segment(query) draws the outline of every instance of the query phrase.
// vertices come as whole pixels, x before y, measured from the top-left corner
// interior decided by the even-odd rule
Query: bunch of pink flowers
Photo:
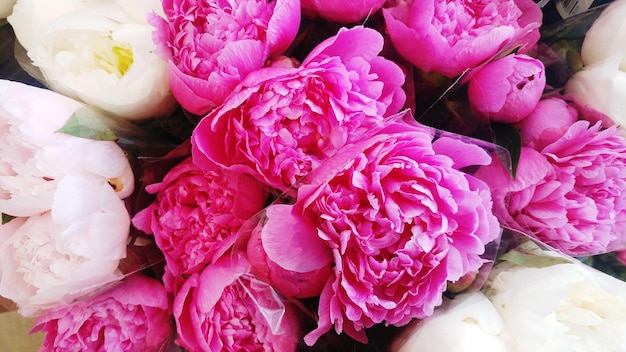
[[[44,311],[33,330],[47,332],[43,350],[163,351],[169,346],[191,351],[287,351],[320,349],[327,335],[337,334],[366,345],[369,329],[380,325],[400,327],[433,314],[451,285],[465,288],[490,259],[487,247],[500,239],[502,225],[523,231],[571,255],[588,255],[624,248],[626,234],[626,142],[623,131],[603,115],[559,94],[546,96],[546,66],[534,56],[543,14],[532,0],[460,1],[438,0],[375,0],[352,2],[337,0],[162,0],[162,15],[147,13],[159,57],[166,62],[169,87],[180,108],[173,116],[180,125],[195,121],[176,149],[161,159],[176,162],[155,165],[162,177],[144,179],[131,202],[132,229],[155,243],[163,262],[155,265],[156,280],[141,274],[130,275],[108,291],[97,292],[73,305]],[[519,133],[521,145],[512,176],[508,158],[498,158],[486,144],[473,138],[478,126],[509,125]],[[413,113],[421,110],[430,122],[437,120],[437,101],[464,108],[452,112],[459,121],[472,121],[467,137],[441,131],[446,122],[427,128]],[[423,110],[421,91],[448,92]],[[144,163],[136,175],[148,175],[151,167]]]

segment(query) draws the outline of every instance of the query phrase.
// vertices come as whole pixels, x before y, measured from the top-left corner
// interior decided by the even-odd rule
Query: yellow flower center
[[[117,76],[118,78],[123,76],[127,72],[134,61],[132,49],[129,44],[112,41],[115,44],[107,50],[94,52],[94,59],[102,69],[109,73]]]

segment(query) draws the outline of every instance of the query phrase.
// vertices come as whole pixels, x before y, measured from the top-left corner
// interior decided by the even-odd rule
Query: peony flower
[[[189,277],[175,298],[173,310],[178,332],[177,344],[190,351],[295,351],[299,335],[299,328],[295,308],[288,303],[281,302],[269,286],[250,277],[249,272],[250,266],[243,256],[232,262],[227,258],[223,257],[205,268],[200,274],[196,273]]]
[[[144,119],[168,114],[175,108],[175,102],[169,90],[165,63],[154,53],[155,47],[151,40],[152,27],[147,23],[147,14],[160,7],[160,2],[155,0],[128,3],[120,0],[96,1],[89,2],[66,0],[54,5],[55,9],[43,12],[51,7],[39,0],[19,0],[12,15],[8,19],[15,31],[18,39],[25,48],[32,63],[40,69],[46,84],[54,90],[118,117],[131,120]],[[33,8],[39,9],[31,12]]]
[[[209,171],[200,169],[193,164],[191,158],[187,158],[169,171],[162,182],[147,186],[145,190],[156,195],[156,200],[148,207],[136,214],[132,221],[135,226],[146,233],[154,234],[156,243],[164,254],[168,269],[173,276],[193,273],[201,270],[206,265],[216,260],[226,252],[234,242],[239,228],[248,218],[262,209],[268,196],[267,188],[248,175],[224,171],[218,168]]]
[[[67,13],[86,7],[90,2],[82,0],[66,0],[56,1],[52,5],[49,1],[35,0],[17,0],[13,8],[13,12],[7,17],[9,22],[19,43],[27,50],[33,47],[37,41],[36,37],[44,30],[45,26],[57,18]]]
[[[578,120],[578,113],[577,109],[569,104],[563,99],[552,97],[540,100],[533,111],[517,125],[523,145],[538,150],[540,150],[548,144],[552,143],[563,136],[571,125]]]
[[[532,148],[522,147],[516,174],[514,180],[499,161],[495,160],[492,165],[479,169],[475,176],[485,180],[490,186],[494,203],[494,213],[503,224],[542,239],[552,245],[562,248],[578,246],[582,240],[593,246],[594,235],[590,233],[588,239],[580,239],[570,238],[565,229],[569,227],[568,208],[574,206],[573,202],[566,198],[567,194],[573,190],[575,181],[574,177],[559,172],[550,162],[546,156]],[[605,234],[598,234],[599,238]]]
[[[541,150],[558,169],[561,178],[573,176],[575,180],[574,188],[566,197],[574,203],[568,210],[568,224],[570,241],[575,242],[579,238],[588,243],[592,248],[604,245],[606,249],[600,251],[610,250],[615,246],[623,246],[625,238],[626,214],[626,141],[623,131],[618,130],[615,126],[602,130],[599,122],[592,126],[586,121],[578,121],[572,125],[564,136]],[[568,249],[565,253],[575,253]]]
[[[263,66],[268,58],[281,55],[293,41],[299,28],[300,14],[299,0],[282,0],[272,1],[262,0],[228,1],[165,0],[162,4],[166,17],[152,16],[150,22],[156,29],[154,38],[161,56],[168,61],[168,76],[172,92],[183,108],[195,114],[204,115],[213,108],[220,105],[239,82],[249,73]]]
[[[30,332],[46,332],[41,351],[139,351],[152,352],[161,351],[169,342],[172,332],[169,307],[167,295],[160,282],[139,274],[130,276],[116,286],[68,306],[56,308],[40,316]]]
[[[466,69],[476,67],[490,59],[507,47],[522,45],[522,52],[539,40],[539,28],[542,16],[541,11],[534,2],[529,0],[467,1],[433,0],[423,1],[408,0],[399,1],[396,5],[382,9],[390,37],[394,46],[402,56],[422,71],[433,72],[450,77],[456,77]]]
[[[250,236],[247,242],[247,255],[252,267],[252,272],[260,279],[268,283],[282,295],[289,298],[308,298],[319,296],[324,286],[331,274],[332,252],[316,237],[315,228],[292,212],[293,206],[282,204],[273,204],[266,208],[264,213],[266,221],[252,229]],[[283,233],[285,236],[273,236],[278,233]],[[276,258],[282,266],[271,259]],[[291,262],[295,265],[284,264]]]
[[[522,123],[523,140],[532,142],[537,150],[526,147],[522,150],[515,180],[511,180],[507,172],[498,164],[479,170],[476,175],[489,183],[493,193],[496,214],[504,224],[528,233],[548,244],[570,255],[579,256],[602,253],[623,247],[625,243],[626,209],[626,141],[622,133],[615,125],[603,130],[599,121],[593,125],[584,120],[569,122],[571,118],[570,111],[555,103],[556,109],[547,108],[543,111],[557,113],[543,115],[544,120],[548,117],[553,121],[538,126],[546,127],[545,131],[531,128],[532,123]],[[558,126],[556,121],[563,122],[564,126]]]
[[[301,5],[303,13],[310,17],[320,17],[327,20],[342,23],[354,23],[362,20],[375,13],[385,4],[386,0],[345,1],[339,0],[301,0]]]
[[[616,1],[605,8],[586,33],[582,45],[581,54],[583,69],[575,73],[568,81],[565,87],[565,91],[573,96],[580,102],[607,115],[617,123],[622,125],[626,123],[625,105],[623,97],[626,93],[626,53],[622,44],[626,38],[626,26],[622,20],[626,11],[626,4],[622,1]]]
[[[126,209],[113,190],[105,180],[83,175],[72,175],[66,177],[60,182],[51,211],[28,217],[0,246],[0,295],[12,300],[17,304],[21,314],[25,316],[31,316],[39,310],[53,307],[59,304],[68,303],[106,283],[120,278],[120,273],[117,269],[120,260],[126,256],[126,247],[130,221]]]
[[[508,269],[496,270],[489,285],[490,299],[505,323],[514,343],[515,350],[520,352],[551,351],[621,351],[626,349],[626,340],[622,337],[626,327],[626,288],[625,283],[577,263],[572,262],[537,268],[533,267],[515,267]]]
[[[338,333],[344,331],[356,340],[365,341],[364,330],[378,323],[401,326],[413,319],[429,316],[440,303],[448,281],[455,281],[480,267],[485,244],[499,236],[499,226],[491,211],[491,201],[487,186],[480,181],[455,169],[453,158],[435,152],[431,134],[421,127],[398,122],[390,124],[378,134],[346,147],[316,169],[299,188],[291,219],[288,212],[283,212],[262,236],[268,257],[284,268],[301,273],[322,267],[332,257],[333,272],[322,291],[318,311],[318,327],[304,338],[310,346],[334,325]],[[489,156],[482,149],[465,143],[466,159],[483,160]],[[458,144],[444,139],[440,150],[450,150]],[[281,242],[290,244],[288,249],[279,247]],[[309,224],[311,230],[302,229]],[[281,218],[285,226],[279,226]]]
[[[15,82],[0,80],[0,138],[5,142],[0,145],[0,212],[11,216],[29,216],[39,214],[51,209],[58,183],[66,176],[74,174],[82,174],[99,177],[110,184],[119,198],[125,198],[133,192],[134,178],[128,161],[122,150],[113,141],[101,141],[82,138],[62,133],[54,133],[65,124],[72,114],[85,106],[78,102],[50,91]]]
[[[485,295],[480,292],[470,292],[456,296],[452,299],[444,299],[444,303],[436,309],[433,315],[423,320],[412,323],[393,344],[391,350],[393,352],[430,352],[435,351],[458,352],[480,352],[484,351],[497,352],[514,352],[511,340],[506,327],[498,312]],[[451,338],[450,334],[454,332],[454,338]]]
[[[575,73],[567,82],[565,88],[565,92],[572,95],[580,102],[607,115],[618,124],[622,125],[626,125],[626,102],[623,97],[626,96],[626,69],[622,70],[618,69],[619,62],[617,61],[620,57],[614,56],[603,61],[599,61],[589,65],[584,66],[583,69]]]
[[[533,111],[540,99],[546,84],[546,80],[543,62],[525,55],[508,55],[487,64],[470,77],[468,85],[468,98],[471,106],[481,114],[493,121],[507,123],[516,123]]]
[[[346,144],[352,142],[368,131],[379,126],[384,117],[395,113],[404,105],[405,95],[401,88],[405,76],[396,64],[378,55],[383,45],[383,37],[374,30],[361,27],[340,30],[337,35],[321,43],[312,51],[299,68],[281,66],[264,68],[247,76],[221,107],[214,110],[200,122],[193,134],[194,157],[201,155],[224,167],[257,175],[264,182],[281,190],[285,190]]]
[[[582,60],[584,65],[589,65],[602,62],[612,57],[616,57],[620,71],[626,72],[626,51],[624,50],[623,43],[626,38],[626,25],[623,20],[626,13],[626,3],[623,1],[614,1],[602,11],[601,15],[596,19],[590,29],[586,32],[581,51]]]
[[[14,6],[17,0],[5,0],[7,1],[3,1],[0,5],[0,19],[4,19],[10,15],[11,15]]]
[[[82,104],[53,92],[10,81],[0,81],[0,137],[4,142],[0,147],[0,213],[18,217],[2,227],[11,226],[0,246],[0,295],[16,301],[23,315],[32,315],[39,309],[72,300],[75,296],[89,291],[99,284],[118,278],[117,265],[125,255],[130,223],[129,215],[122,200],[132,193],[134,181],[131,168],[123,152],[114,142],[85,139],[62,133],[55,133]]]

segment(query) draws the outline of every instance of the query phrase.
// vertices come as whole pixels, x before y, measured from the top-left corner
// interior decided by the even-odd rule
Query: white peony
[[[619,56],[614,56],[603,61],[596,62],[587,66],[573,75],[568,81],[565,88],[566,93],[573,95],[580,102],[592,108],[605,114],[618,124],[626,127],[626,71],[621,71],[618,69],[619,63]]]
[[[626,351],[626,340],[623,335],[626,330],[626,283],[578,263],[571,262],[539,268],[519,267],[496,272],[490,285],[491,292],[490,299],[506,324],[518,352],[550,352],[557,351],[580,352],[598,351],[609,352]]]
[[[607,115],[618,124],[626,125],[626,54],[626,23],[626,0],[618,0],[613,2],[607,7],[602,12],[585,35],[581,51],[583,69],[575,73],[566,84],[565,92],[574,96],[578,101]]]
[[[587,32],[584,39],[581,53],[584,66],[604,61],[608,58],[617,55],[619,58],[619,71],[626,71],[626,40],[626,9],[626,0],[615,0],[606,8],[602,12],[600,16],[596,19],[591,27]]]
[[[392,346],[392,352],[480,352],[486,351],[493,352],[514,352],[513,347],[504,323],[493,306],[484,294],[480,292],[462,293],[453,299],[445,299],[443,305],[437,308],[432,316],[418,322],[411,324],[399,339]]]
[[[18,0],[14,12],[8,19],[16,34],[18,40],[26,50],[34,66],[39,68],[47,84],[51,89],[124,119],[139,120],[169,114],[177,104],[170,92],[167,77],[167,64],[155,54],[156,47],[152,40],[153,27],[147,23],[147,15],[154,11],[162,11],[160,1],[156,0],[126,1],[71,0],[55,1],[53,6],[48,0]]]

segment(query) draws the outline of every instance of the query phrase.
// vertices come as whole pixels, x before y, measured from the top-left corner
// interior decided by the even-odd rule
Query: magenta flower
[[[448,281],[455,281],[480,267],[485,244],[499,236],[499,224],[491,212],[490,192],[484,183],[456,169],[470,159],[487,162],[491,159],[482,149],[459,141],[440,139],[433,147],[431,134],[421,127],[402,123],[392,123],[378,134],[345,148],[312,172],[309,177],[316,182],[299,186],[291,220],[288,212],[283,212],[263,235],[267,256],[284,268],[301,272],[323,266],[332,259],[333,271],[320,295],[318,328],[305,337],[305,342],[311,345],[334,325],[336,332],[343,332],[360,341],[366,340],[364,329],[379,323],[401,326],[413,319],[428,316],[441,301]],[[459,142],[463,144],[465,156],[459,158],[459,166],[450,157],[434,152],[456,150]],[[308,231],[302,229],[307,223],[313,229]],[[285,232],[285,228],[300,230]],[[279,226],[281,219],[285,225]]]
[[[615,245],[623,246],[626,234],[626,141],[624,131],[614,126],[602,130],[600,122],[592,126],[586,121],[578,121],[571,126],[561,138],[543,148],[541,152],[558,168],[560,177],[575,177],[574,189],[566,196],[573,203],[568,209],[568,227],[557,238],[549,237],[545,240],[565,242],[560,247],[569,254],[584,252],[591,254],[613,250]]]
[[[273,204],[266,208],[264,215],[265,221],[258,224],[251,232],[247,245],[247,255],[252,267],[252,271],[255,276],[268,283],[286,298],[308,298],[319,296],[324,286],[331,274],[332,253],[328,247],[318,239],[315,233],[315,227],[305,220],[292,213],[293,206],[282,204]],[[277,257],[282,266],[271,259]],[[283,233],[285,236],[273,236],[278,233]]]
[[[205,268],[203,272],[189,277],[175,298],[173,310],[178,332],[176,343],[190,351],[294,351],[300,336],[298,317],[296,308],[287,303],[280,302],[269,286],[248,276],[250,267],[245,258],[241,257],[232,263],[228,258],[223,258]]]
[[[494,204],[494,212],[502,224],[532,235],[537,235],[545,231],[557,232],[568,224],[567,209],[570,203],[566,196],[574,187],[574,178],[559,174],[557,170],[544,155],[532,148],[522,147],[515,179],[511,179],[509,172],[502,165],[499,161],[494,159],[494,163],[486,167],[479,169],[475,176],[485,180],[490,185]]]
[[[362,20],[375,13],[385,4],[386,0],[364,0],[356,1],[334,0],[301,0],[302,13],[310,17],[320,17],[330,21],[342,23],[354,23]]]
[[[267,58],[281,55],[294,39],[299,28],[300,14],[300,5],[298,0],[247,0],[243,1],[221,0],[164,0],[162,4],[166,19],[153,15],[149,21],[156,29],[154,40],[162,57],[168,61],[168,75],[171,91],[183,108],[195,114],[202,115],[222,103],[235,86],[249,73],[263,66]]]
[[[542,146],[538,151],[531,148],[523,148],[515,181],[511,179],[501,166],[493,165],[480,171],[476,176],[483,177],[492,188],[495,211],[502,223],[527,233],[570,255],[581,256],[596,254],[623,248],[626,237],[626,144],[623,131],[614,126],[602,130],[600,122],[590,126],[588,121],[580,120],[568,126],[560,137],[553,135],[557,128],[551,125],[550,132],[542,135],[552,136],[538,144]],[[558,116],[546,115],[557,120]]]
[[[46,312],[38,318],[31,332],[46,332],[41,351],[109,351],[113,352],[124,351],[141,351],[152,352],[161,351],[169,344],[173,331],[167,295],[161,283],[156,280],[135,273],[113,288],[73,304]]]
[[[555,141],[566,133],[567,129],[578,119],[578,111],[564,100],[556,97],[551,97],[539,101],[534,110],[525,118],[518,123],[518,127],[523,145],[540,151],[545,146]]]
[[[540,39],[538,30],[541,24],[542,15],[541,11],[532,0],[488,0],[472,1],[428,0],[422,1],[408,0],[399,2],[395,6],[382,9],[390,37],[396,49],[402,56],[421,70],[427,72],[434,72],[450,77],[456,77],[466,69],[476,67],[498,53],[506,47],[522,45],[522,52]]]
[[[542,62],[526,55],[508,55],[487,64],[471,76],[468,85],[468,98],[472,107],[482,115],[493,121],[508,123],[514,123],[520,121],[534,110],[540,99],[546,84],[545,69]]]
[[[164,254],[169,272],[174,276],[196,272],[225,253],[234,242],[240,226],[251,216],[262,209],[268,196],[268,188],[248,175],[225,171],[218,168],[211,170],[202,170],[193,164],[191,158],[187,158],[169,171],[162,182],[147,186],[146,191],[156,194],[156,200],[148,207],[136,214],[132,221],[135,226],[146,233],[154,234],[156,243]]]
[[[396,64],[379,56],[383,43],[383,37],[374,30],[361,27],[340,30],[337,35],[319,44],[303,62],[301,67],[270,67],[259,70],[249,75],[220,108],[216,109],[200,122],[193,134],[194,159],[198,153],[226,168],[247,172],[258,176],[263,182],[284,191],[344,145],[358,139],[360,135],[378,126],[384,117],[397,113],[404,103],[405,97],[402,88],[404,74]]]

